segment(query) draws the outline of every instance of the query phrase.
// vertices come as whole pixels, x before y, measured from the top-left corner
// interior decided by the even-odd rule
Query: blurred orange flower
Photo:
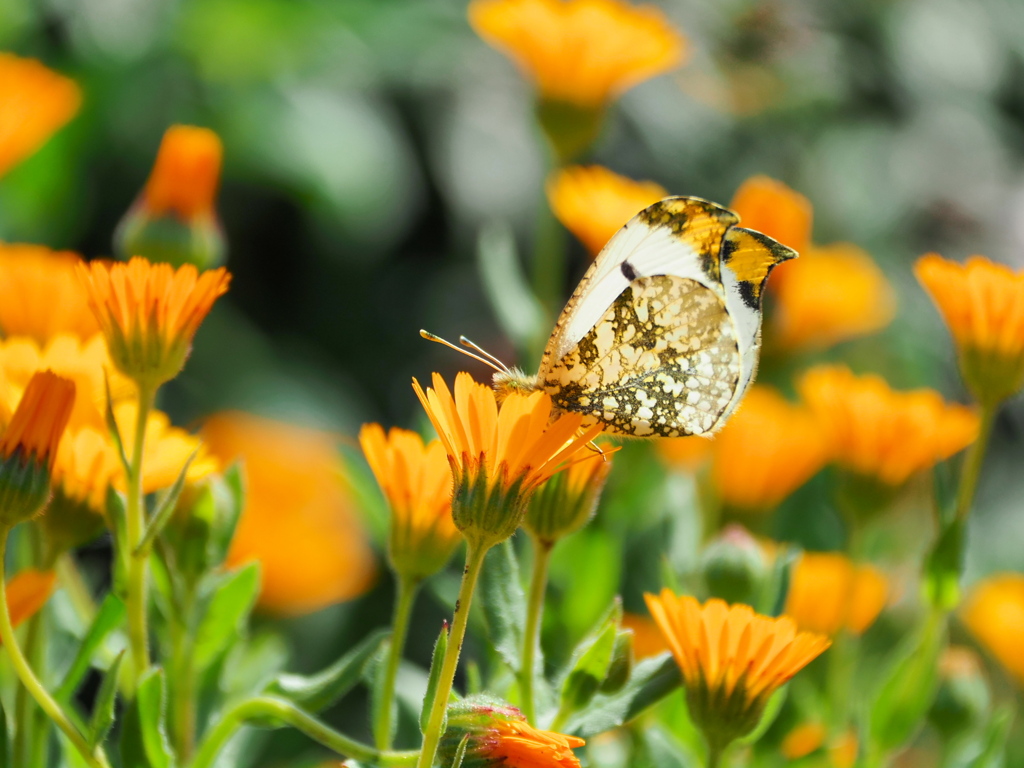
[[[803,723],[792,729],[783,740],[780,749],[783,756],[788,760],[798,760],[811,754],[819,749],[824,745],[827,734],[825,727],[818,721]]]
[[[78,110],[81,100],[80,90],[73,81],[49,69],[36,60],[18,57],[8,53],[0,53],[0,115],[4,116],[0,124],[0,176],[4,175],[10,168],[39,149],[49,137],[71,119]]]
[[[638,182],[617,174],[601,166],[567,166],[552,174],[547,181],[546,190],[549,203],[557,219],[584,244],[592,255],[596,255],[616,232],[635,215],[648,206],[668,196],[668,191],[654,182]]]
[[[81,260],[77,254],[67,251],[53,251],[41,245],[0,244],[0,331],[5,337],[29,336],[42,345],[59,334],[65,333],[75,335],[84,341],[99,332],[99,326],[87,304],[86,293],[76,273],[76,266]]]
[[[998,402],[1016,393],[1024,384],[1024,272],[1017,272],[980,256],[973,256],[963,265],[947,260],[935,253],[922,256],[915,265],[915,274],[934,301],[954,338],[958,349],[962,374],[973,394],[983,403]]]
[[[707,437],[694,435],[682,437],[661,439],[656,441],[656,448],[665,463],[670,467],[676,470],[688,473],[695,473],[704,465],[713,452],[714,439]]]
[[[916,473],[927,469],[961,451],[977,438],[980,417],[973,409],[961,405],[945,403],[940,394],[930,389],[895,391],[878,375],[856,376],[844,366],[817,366],[804,374],[798,382],[799,392],[824,427],[830,458],[844,468],[859,475],[874,478],[890,486],[899,486]]]
[[[238,412],[225,412],[209,418],[201,432],[211,451],[226,464],[241,459],[247,484],[246,504],[227,560],[231,567],[258,560],[263,571],[259,606],[276,614],[296,615],[315,611],[331,604],[356,597],[366,591],[374,581],[375,567],[373,555],[357,518],[356,507],[344,483],[333,437],[329,434]]]
[[[825,444],[820,425],[807,408],[789,403],[775,389],[756,384],[748,393],[736,412],[712,441],[712,478],[721,500],[730,506],[751,511],[767,511],[774,508],[818,471],[826,461]]]
[[[486,41],[512,58],[524,73],[535,81],[543,98],[589,107],[598,107],[641,82],[674,69],[683,63],[688,43],[654,5],[633,6],[619,0],[473,0],[469,7],[469,20],[475,31]]]
[[[669,647],[657,624],[647,616],[627,612],[623,614],[621,625],[623,629],[633,630],[633,647],[635,658],[639,660],[659,655],[669,650]]]
[[[56,573],[52,571],[42,571],[28,568],[20,571],[7,581],[5,591],[12,625],[16,627],[39,611],[45,604],[52,594],[56,581]]]
[[[842,553],[803,553],[792,572],[784,613],[793,618],[801,629],[834,636],[843,628],[856,635],[862,634],[873,624],[884,607],[889,596],[889,582],[877,568],[870,565],[856,563]]]
[[[221,140],[215,132],[207,128],[184,125],[174,125],[165,132],[151,173],[142,194],[141,204],[152,217],[173,214],[186,221],[196,218],[212,218],[214,214],[214,201],[219,180],[223,151]]]
[[[730,206],[740,217],[744,227],[758,231],[797,251],[802,256],[811,244],[813,211],[810,201],[806,197],[779,181],[763,175],[748,178],[735,193]],[[776,270],[776,277],[773,281],[775,288],[793,268],[793,263]]]
[[[1006,669],[1020,685],[1024,686],[1024,655],[1021,651],[1024,646],[1024,575],[1016,573],[1004,573],[991,576],[978,583],[971,591],[961,610],[962,619],[972,634]]]
[[[106,433],[90,426],[85,426],[74,432],[70,431],[60,444],[53,470],[52,482],[68,499],[82,504],[97,515],[105,515],[106,496],[109,486],[124,472],[119,459]]]

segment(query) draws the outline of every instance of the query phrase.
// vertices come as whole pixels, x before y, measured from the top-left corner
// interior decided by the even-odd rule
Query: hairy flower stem
[[[418,580],[399,575],[398,579],[390,642],[383,690],[379,708],[379,713],[374,724],[375,742],[379,750],[387,750],[391,747],[393,715],[393,705],[397,672],[402,658],[414,600],[419,584]]]
[[[127,612],[130,656],[129,673],[126,677],[128,693],[133,696],[142,675],[150,668],[147,620],[148,594],[147,553],[137,551],[145,530],[145,511],[142,487],[143,475],[143,457],[146,425],[156,392],[140,385],[138,395],[138,408],[132,455],[129,468],[126,513],[126,535],[125,539],[127,564],[127,591],[126,606]]]
[[[270,696],[261,696],[242,701],[227,710],[208,732],[189,768],[213,768],[221,750],[238,729],[247,721],[256,719],[281,721],[344,757],[386,768],[411,768],[416,762],[418,752],[381,752],[334,730],[288,700]]]
[[[450,695],[467,626],[473,594],[488,547],[469,540],[467,544],[466,564],[464,570],[446,653],[443,661],[438,684],[424,736],[424,740],[417,764],[417,768],[431,768],[441,737]]]
[[[521,696],[521,709],[528,722],[536,726],[536,707],[534,683],[537,651],[540,645],[540,635],[551,554],[554,546],[553,542],[546,542],[533,535],[534,554],[525,625],[518,682]]]
[[[9,657],[11,664],[22,683],[44,712],[66,736],[90,768],[111,768],[101,747],[91,748],[84,737],[74,725],[60,706],[50,695],[35,674],[31,666],[19,647],[11,621],[7,602],[5,579],[0,578],[0,639]],[[4,562],[10,528],[0,529],[0,565]]]
[[[956,515],[958,520],[965,520],[969,514],[972,506],[974,497],[998,408],[998,402],[983,404],[978,437],[968,450],[963,466],[957,497]]]

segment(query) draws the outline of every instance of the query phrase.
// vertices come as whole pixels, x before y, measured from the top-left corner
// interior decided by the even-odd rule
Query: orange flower
[[[713,598],[702,605],[693,597],[676,595],[664,588],[659,596],[645,594],[650,612],[665,638],[681,670],[691,717],[702,729],[712,751],[718,751],[755,728],[772,693],[830,646],[830,640],[823,635],[799,631],[794,621],[788,617],[771,618],[757,614],[747,605],[730,605]]]
[[[36,60],[21,58],[8,53],[0,53],[0,114],[4,118],[0,123],[0,176],[4,175],[10,168],[39,149],[52,134],[69,121],[79,108],[81,96],[78,86],[71,80],[50,70]]]
[[[749,391],[735,414],[713,441],[712,477],[722,501],[734,507],[752,511],[768,511],[776,506],[817,472],[825,463],[825,445],[818,422],[806,408],[788,403],[776,390],[757,384]]]
[[[683,63],[687,43],[656,6],[633,6],[619,0],[473,0],[469,7],[469,20],[475,31],[490,44],[507,54],[536,84],[543,98],[589,107],[599,107],[636,84],[674,69]]]
[[[573,752],[573,748],[584,746],[585,741],[579,738],[549,731],[544,731],[534,728],[524,721],[497,721],[494,728],[495,742],[489,753],[495,764],[516,768],[578,768],[580,764]]]
[[[612,465],[611,460],[604,454],[595,453],[591,456],[583,458],[542,484],[530,500],[522,526],[546,546],[553,546],[558,540],[579,530],[592,518]]]
[[[247,484],[245,506],[227,560],[232,567],[259,560],[262,573],[260,607],[277,614],[296,615],[311,612],[334,603],[355,598],[365,592],[374,580],[374,559],[357,518],[356,507],[341,476],[334,438],[329,434],[237,412],[218,414],[207,421],[201,433],[214,455],[226,464],[241,459]]]
[[[633,631],[633,647],[636,660],[640,660],[659,655],[670,649],[656,623],[647,616],[626,612],[622,618],[622,628]]]
[[[142,258],[132,258],[128,263],[96,262],[79,266],[79,272],[88,289],[90,305],[101,327],[114,363],[118,369],[144,387],[152,389],[177,375],[189,353],[194,335],[216,299],[227,290],[231,277],[223,267],[201,273],[189,263],[174,270],[169,264],[154,264]]]
[[[389,543],[389,557],[396,572],[416,580],[426,578],[443,568],[462,538],[451,517],[452,477],[445,450],[438,439],[425,445],[419,434],[393,427],[387,435],[379,424],[367,424],[360,430],[359,441],[367,460],[389,504],[392,516]]]
[[[976,398],[983,403],[998,402],[1016,393],[1024,383],[1024,272],[1017,272],[980,256],[972,256],[963,266],[932,253],[921,257],[915,265],[915,274],[932,298],[950,330],[958,348],[962,375]]]
[[[599,166],[572,166],[561,169],[550,176],[546,185],[546,191],[550,206],[557,219],[585,245],[592,255],[596,255],[616,232],[635,215],[650,205],[668,196],[668,192],[655,182],[637,182]]]
[[[142,204],[150,215],[157,217],[171,213],[186,221],[197,217],[212,218],[214,214],[214,200],[218,186],[223,152],[221,140],[216,133],[207,128],[184,125],[174,125],[165,132],[151,173],[142,194]]]
[[[52,571],[42,571],[29,568],[20,571],[6,583],[5,592],[12,625],[16,627],[26,620],[34,615],[45,605],[52,593],[56,582],[56,573]]]
[[[773,343],[788,349],[822,349],[843,341],[871,334],[887,326],[895,314],[895,294],[883,273],[866,252],[851,243],[836,243],[826,246],[816,246],[801,254],[801,258],[779,270],[781,279],[775,282],[776,303],[769,331]]]
[[[811,240],[813,211],[810,200],[781,182],[766,176],[760,175],[747,179],[735,193],[730,206],[740,217],[744,227],[761,232],[802,254],[809,248]],[[776,271],[779,279],[774,280],[775,289],[795,265],[789,264]]]
[[[453,516],[456,525],[470,541],[489,546],[510,536],[519,525],[529,498],[539,485],[582,458],[581,453],[601,431],[600,424],[581,431],[582,415],[574,413],[561,414],[554,418],[550,395],[539,390],[528,394],[513,393],[507,396],[499,408],[495,391],[488,386],[475,382],[467,372],[456,376],[454,397],[439,374],[433,375],[433,387],[425,391],[415,379],[412,386],[445,447],[454,477]]]
[[[824,745],[827,734],[825,727],[819,722],[809,722],[799,725],[788,733],[781,744],[782,755],[788,760],[795,761],[807,756],[818,750]]]
[[[799,391],[824,428],[830,456],[840,466],[858,475],[876,479],[889,486],[899,486],[914,474],[954,455],[972,443],[978,435],[979,421],[977,413],[969,407],[945,403],[938,393],[928,388],[902,392],[892,390],[882,377],[875,375],[856,376],[843,366],[818,366],[804,374],[798,384]]]
[[[81,260],[78,255],[67,251],[53,251],[43,246],[0,244],[0,331],[6,337],[29,336],[42,345],[58,334],[72,334],[84,340],[99,332],[99,327],[87,303],[85,291],[75,272],[76,266]]]
[[[803,553],[792,572],[784,613],[793,618],[801,629],[833,636],[843,628],[857,636],[872,625],[885,605],[889,594],[888,581],[882,573],[871,565],[855,563],[842,553]]]
[[[1024,686],[1024,655],[1020,652],[1024,644],[1024,575],[1016,573],[1004,573],[991,576],[976,584],[962,608],[962,618],[967,627],[974,636],[1004,667],[1020,685]]]
[[[671,468],[691,474],[698,471],[712,454],[714,442],[712,438],[696,435],[677,438],[667,438],[656,441],[656,448],[664,461]]]

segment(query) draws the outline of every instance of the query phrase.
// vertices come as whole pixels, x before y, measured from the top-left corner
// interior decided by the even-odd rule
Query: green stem
[[[718,768],[720,767],[724,750],[715,743],[709,743],[706,768]]]
[[[91,748],[86,740],[70,720],[60,706],[50,695],[36,676],[18,644],[11,621],[7,602],[5,579],[0,579],[0,637],[7,652],[12,666],[22,683],[46,714],[68,738],[90,768],[111,768],[101,747]],[[4,563],[8,536],[10,529],[0,529],[0,564]]]
[[[393,716],[393,705],[397,673],[402,658],[414,600],[420,580],[399,575],[392,625],[392,630],[385,674],[384,686],[379,704],[378,716],[374,725],[375,742],[379,750],[387,750],[391,748]]]
[[[139,680],[150,666],[147,621],[148,594],[146,553],[137,550],[144,535],[145,513],[142,485],[143,479],[143,460],[145,433],[148,417],[156,393],[140,385],[138,395],[138,409],[128,483],[126,511],[127,587],[126,607],[127,611],[130,656],[129,673],[126,677],[126,686],[130,695],[134,695]]]
[[[57,558],[55,566],[60,584],[67,595],[78,618],[85,627],[91,626],[96,617],[97,609],[89,588],[81,574],[70,553],[65,552]]]
[[[533,535],[534,556],[529,593],[519,675],[519,683],[522,712],[530,724],[536,725],[535,676],[536,657],[540,644],[540,636],[550,560],[553,549],[553,543],[543,541]]]
[[[832,717],[837,730],[845,730],[848,725],[852,705],[856,703],[851,700],[857,689],[854,685],[856,665],[858,638],[844,629],[840,629],[835,635],[833,644],[827,657],[827,686],[830,701],[834,702]]]
[[[388,768],[412,768],[418,756],[418,752],[382,752],[339,733],[289,701],[271,696],[261,696],[240,702],[226,712],[210,730],[203,741],[190,768],[212,768],[221,750],[238,729],[247,721],[257,719],[263,720],[271,719],[283,722],[344,757]]]
[[[38,708],[28,690],[25,686],[18,686],[15,702],[15,722],[16,726],[13,750],[15,763],[19,765],[44,765],[40,762],[33,762],[31,754],[36,735],[35,730],[38,723],[36,715]],[[45,674],[42,670],[42,662],[45,651],[41,624],[42,610],[28,619],[24,630],[25,652],[27,662],[41,677]]]
[[[982,406],[982,410],[978,437],[968,450],[964,464],[958,491],[956,513],[958,519],[965,520],[970,512],[988,444],[998,408],[998,404],[989,403]]]
[[[466,561],[446,653],[443,661],[438,684],[424,736],[424,740],[417,764],[417,768],[432,768],[442,731],[450,695],[467,626],[471,603],[475,587],[488,547],[472,541],[467,541]]]
[[[172,719],[175,749],[181,764],[187,764],[195,749],[196,721],[195,699],[196,677],[194,661],[194,634],[192,630],[193,600],[190,594],[181,612],[172,623],[172,637],[174,680],[173,685],[173,714]]]

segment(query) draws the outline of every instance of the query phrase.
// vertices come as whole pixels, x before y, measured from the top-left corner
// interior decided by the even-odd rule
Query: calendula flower
[[[545,546],[552,546],[559,540],[582,528],[594,514],[600,495],[612,466],[609,456],[595,452],[592,456],[583,458],[541,485],[531,498],[522,525]]]
[[[811,243],[813,209],[809,200],[782,182],[763,175],[748,178],[735,193],[730,206],[740,217],[744,227],[763,233],[803,255]],[[792,270],[795,264],[787,264],[776,270],[772,285],[777,289],[779,285]]]
[[[633,650],[637,661],[660,655],[668,651],[669,647],[657,625],[650,617],[629,612],[624,612],[621,623],[622,628],[631,631],[633,635]]]
[[[720,498],[726,505],[746,511],[770,511],[802,485],[824,465],[826,458],[824,439],[818,422],[807,408],[790,403],[775,390],[765,386],[756,385],[748,392],[738,410],[713,440],[712,478]]]
[[[980,417],[973,409],[960,405],[946,403],[938,393],[930,389],[895,391],[879,376],[871,374],[856,376],[844,366],[818,366],[805,373],[798,382],[799,392],[823,426],[831,459],[843,468],[857,475],[874,479],[888,486],[900,486],[916,473],[929,468],[961,451],[977,438]]]
[[[703,732],[713,753],[718,753],[734,740],[752,731],[760,720],[765,705],[773,692],[829,647],[831,641],[824,635],[800,631],[790,617],[771,618],[757,614],[747,605],[730,605],[713,598],[702,605],[694,597],[676,595],[664,588],[659,596],[646,594],[647,605],[666,640],[682,673],[690,715]]]
[[[780,749],[783,756],[788,760],[798,760],[815,752],[823,746],[827,735],[827,731],[822,723],[815,721],[800,724],[789,732],[783,740]]]
[[[1001,573],[988,577],[977,584],[971,591],[961,610],[962,619],[971,633],[1003,666],[1014,677],[1018,684],[1024,686],[1024,655],[1020,652],[1024,644],[1024,575],[1016,573]]]
[[[413,387],[446,450],[453,474],[454,488],[452,511],[455,524],[472,543],[490,546],[507,538],[518,528],[530,497],[536,488],[580,457],[580,453],[601,431],[600,424],[581,431],[582,415],[574,413],[562,414],[553,419],[551,397],[540,390],[528,394],[514,393],[507,396],[499,407],[496,394],[492,388],[474,381],[467,372],[456,376],[454,396],[440,375],[434,374],[431,388],[424,390],[414,378]]]
[[[216,415],[206,422],[201,433],[211,452],[225,464],[241,460],[247,484],[244,509],[228,555],[228,566],[235,567],[257,560],[261,566],[261,592],[258,603],[263,610],[280,615],[299,615],[359,596],[371,586],[376,572],[373,555],[358,519],[357,507],[344,481],[333,435],[235,411]]]
[[[201,273],[189,263],[176,269],[167,264],[154,264],[143,258],[132,258],[128,263],[96,262],[79,266],[79,273],[88,290],[90,305],[100,325],[115,366],[145,389],[154,389],[180,372],[190,351],[193,337],[216,299],[227,290],[231,277],[223,267]]]
[[[39,149],[49,137],[71,119],[78,110],[81,100],[80,90],[73,81],[49,69],[36,60],[18,57],[9,53],[0,53],[0,115],[4,116],[0,124],[0,176],[4,175],[10,168]]]
[[[439,751],[442,765],[450,765],[463,739],[469,737],[462,765],[467,768],[578,768],[580,764],[572,750],[585,745],[583,739],[533,728],[518,709],[488,696],[472,696],[449,707],[446,730],[441,741]]]
[[[394,427],[386,434],[379,424],[366,424],[359,432],[359,441],[365,456],[388,502],[391,513],[389,544],[389,558],[396,572],[408,578],[418,580],[428,577],[443,568],[462,538],[451,516],[452,476],[444,446],[437,439],[425,444],[419,434]]]
[[[1019,391],[1024,383],[1024,272],[1017,272],[980,256],[971,256],[963,266],[933,253],[921,257],[915,264],[915,274],[935,303],[955,340],[958,351],[961,372],[967,385],[978,400],[986,404],[998,403]]]
[[[223,151],[219,137],[210,129],[184,125],[174,125],[165,132],[150,176],[138,199],[125,216],[115,237],[122,259],[138,254],[152,260],[176,264],[191,263],[201,267],[208,267],[224,262],[225,244],[215,213],[214,202],[219,180]]]
[[[37,613],[45,604],[52,594],[56,581],[56,572],[49,570],[39,570],[28,568],[20,571],[6,582],[5,590],[12,626],[16,627]]]
[[[635,215],[652,204],[668,196],[668,191],[654,182],[637,182],[613,172],[601,166],[570,166],[557,171],[550,176],[546,185],[546,192],[550,206],[557,219],[584,244],[594,257],[615,233]]]
[[[894,291],[878,266],[864,250],[850,243],[836,243],[826,246],[815,246],[800,254],[801,258],[779,270],[781,279],[774,282],[775,305],[767,333],[773,344],[788,350],[814,350],[826,348],[840,342],[874,333],[887,326],[894,316],[896,304]]]
[[[670,468],[690,474],[695,473],[703,467],[711,456],[713,451],[713,439],[697,435],[674,438],[667,438],[656,441],[656,449],[663,460]]]
[[[34,515],[42,508],[49,496],[50,475],[56,455],[59,442],[70,416],[75,396],[75,383],[48,371],[35,374],[29,383],[10,421],[0,436],[0,526],[8,528]]]
[[[0,244],[0,331],[5,337],[28,336],[43,345],[59,334],[71,334],[84,341],[99,332],[99,326],[87,303],[85,291],[76,273],[76,266],[81,260],[77,254],[67,251],[54,251],[40,245],[12,244]]]
[[[843,629],[859,636],[872,625],[885,605],[889,594],[889,582],[879,569],[867,564],[857,563],[846,556],[837,553],[803,553],[792,570],[784,613],[794,619],[801,629],[833,636]]]

